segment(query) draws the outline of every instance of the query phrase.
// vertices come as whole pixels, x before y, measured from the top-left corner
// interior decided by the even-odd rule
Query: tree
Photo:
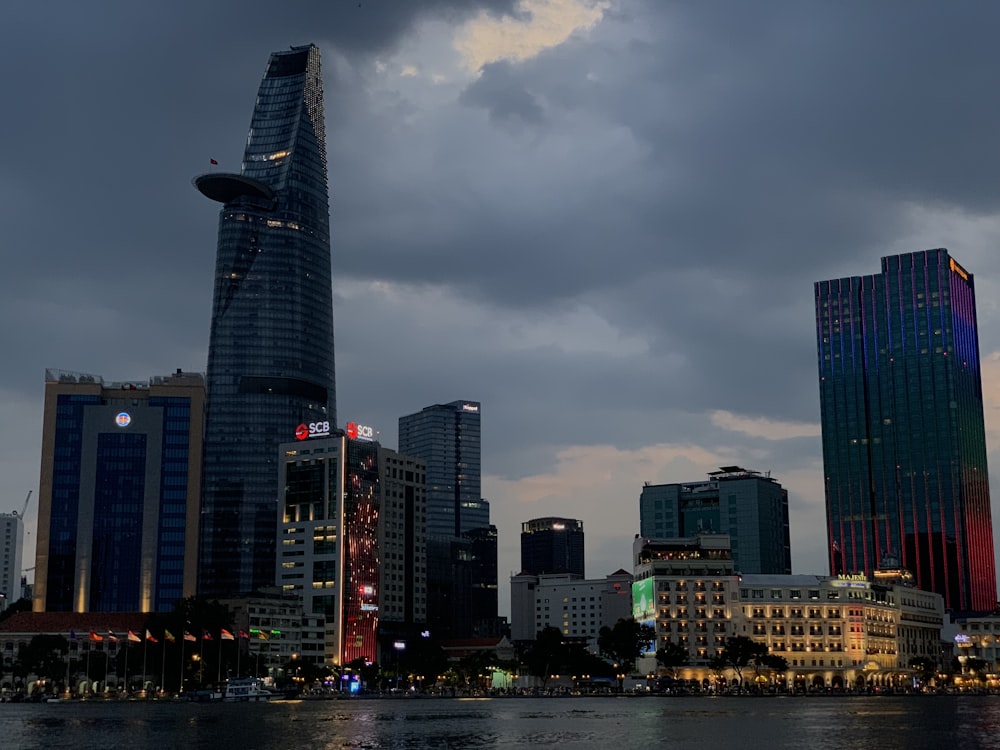
[[[916,670],[919,674],[922,681],[926,684],[935,676],[937,669],[936,661],[926,656],[916,656],[909,659],[908,666],[912,669]]]
[[[620,664],[623,671],[627,672],[632,670],[636,660],[649,646],[655,639],[655,631],[651,626],[638,624],[634,618],[619,619],[612,629],[605,626],[599,630],[598,646],[602,654],[613,659]]]
[[[767,646],[744,636],[734,636],[726,639],[723,654],[726,662],[736,673],[741,689],[743,685],[743,678],[742,671],[749,665],[767,654]]]
[[[987,662],[981,658],[975,657],[968,657],[965,661],[965,667],[969,673],[975,676],[980,682],[985,681],[985,674],[987,666]]]
[[[64,677],[66,672],[66,656],[69,651],[69,645],[67,639],[60,635],[39,634],[34,636],[29,643],[19,649],[17,659],[25,675],[32,672],[39,677],[54,678]]]
[[[564,645],[561,631],[557,628],[549,626],[538,633],[536,639],[527,649],[523,657],[524,664],[529,674],[541,678],[544,687],[550,675],[560,668],[565,659],[566,650]]]
[[[684,666],[689,663],[689,657],[688,650],[679,644],[671,641],[656,651],[656,660],[658,664],[666,669],[670,676],[674,675],[676,668]]]

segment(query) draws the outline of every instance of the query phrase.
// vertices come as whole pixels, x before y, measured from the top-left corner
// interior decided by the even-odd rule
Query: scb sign
[[[374,430],[371,426],[361,425],[354,422],[349,422],[346,427],[347,436],[352,439],[373,440],[374,438]]]
[[[330,435],[330,421],[321,421],[319,422],[303,423],[297,426],[295,433],[295,437],[299,440],[303,440],[315,437],[325,437]]]

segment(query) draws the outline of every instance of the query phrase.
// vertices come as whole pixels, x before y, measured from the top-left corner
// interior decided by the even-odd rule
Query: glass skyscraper
[[[427,551],[428,625],[434,636],[458,638],[492,635],[497,625],[497,529],[490,524],[489,503],[481,497],[481,404],[473,401],[454,401],[428,407],[399,419],[399,449],[401,453],[419,458],[426,463],[427,517]]]
[[[709,479],[703,481],[644,486],[640,496],[640,536],[649,539],[666,539],[695,536],[699,534],[725,534],[730,537],[731,553],[736,570],[741,573],[786,575],[791,573],[790,535],[787,491],[770,475],[736,466],[728,466],[709,473]]]
[[[336,430],[334,354],[326,151],[319,48],[309,45],[271,54],[258,94],[240,174],[212,173],[195,178],[195,185],[204,195],[223,204],[220,217],[208,364],[203,506],[200,542],[199,593],[217,597],[247,592],[274,584],[278,486],[278,444],[293,439],[298,430],[316,437]]]
[[[915,575],[918,587],[943,594],[946,607],[956,611],[992,611],[996,605],[996,587],[973,276],[941,248],[882,258],[882,273],[815,283],[820,396],[830,567],[833,574],[861,572],[871,575],[886,559],[895,558]]]

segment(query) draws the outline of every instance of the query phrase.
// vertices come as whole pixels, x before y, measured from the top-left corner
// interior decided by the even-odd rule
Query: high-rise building
[[[769,475],[735,466],[727,466],[709,474],[709,479],[705,481],[644,486],[640,496],[640,537],[652,539],[664,539],[695,536],[699,534],[724,534],[730,536],[732,557],[738,572],[758,574],[791,574],[790,538],[787,491]]]
[[[344,665],[358,659],[383,662],[393,651],[393,644],[415,638],[426,626],[425,466],[421,460],[391,451],[368,438],[340,436],[312,439],[306,434],[294,443],[280,445],[280,541],[276,580],[285,592],[303,596],[305,613],[325,615],[327,632],[325,653],[328,663]],[[367,435],[372,431],[350,424],[347,433]]]
[[[199,592],[213,597],[246,593],[274,583],[278,444],[287,439],[290,424],[327,432],[336,427],[334,354],[326,151],[319,49],[311,45],[272,54],[258,92],[240,174],[211,172],[193,180],[202,194],[221,204],[207,375],[207,406]]]
[[[0,612],[21,597],[21,575],[24,526],[22,517],[16,512],[0,514]]]
[[[195,594],[205,385],[201,374],[178,372],[143,382],[105,383],[100,377],[49,370],[46,375],[33,609],[37,612],[132,612],[171,611],[176,601]]]
[[[522,524],[521,541],[521,573],[536,575],[559,573],[569,573],[583,578],[585,569],[583,524],[581,520],[553,517],[544,517],[530,520]]]
[[[996,605],[996,587],[975,298],[974,276],[950,257],[946,249],[935,249],[882,258],[882,273],[816,282],[815,287],[820,397],[830,567],[832,573],[873,573],[885,557],[894,557],[915,574],[917,587],[942,594],[947,608],[957,612],[993,610]]]
[[[401,453],[418,457],[427,465],[428,626],[434,636],[444,638],[463,638],[496,634],[497,612],[497,529],[490,524],[489,503],[481,497],[481,404],[464,400],[430,406],[399,419],[399,448]]]

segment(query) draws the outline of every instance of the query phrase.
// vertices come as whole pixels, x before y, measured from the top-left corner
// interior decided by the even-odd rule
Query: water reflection
[[[1000,698],[985,696],[895,698],[612,698],[497,699],[481,701],[422,699],[275,702],[270,704],[143,704],[133,703],[7,704],[0,706],[0,747],[80,750],[131,747],[267,750],[280,747],[380,750],[384,748],[523,748],[549,746],[614,750],[636,747],[703,748],[877,748],[881,750],[924,748],[959,750],[1000,747]]]

